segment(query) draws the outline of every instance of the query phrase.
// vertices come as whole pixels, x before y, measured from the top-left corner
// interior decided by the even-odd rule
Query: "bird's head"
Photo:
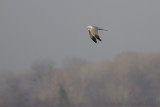
[[[86,28],[89,30],[93,27],[90,25]]]

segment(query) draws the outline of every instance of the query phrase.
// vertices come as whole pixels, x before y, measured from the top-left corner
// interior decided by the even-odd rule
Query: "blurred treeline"
[[[18,72],[0,71],[0,107],[123,107],[156,107],[160,107],[160,53],[153,53],[149,54],[141,53],[127,52],[118,55],[112,62],[107,60],[103,62],[96,63],[83,61],[84,60],[72,60],[67,66],[59,68],[54,67],[54,61],[35,61],[32,65],[31,69]]]

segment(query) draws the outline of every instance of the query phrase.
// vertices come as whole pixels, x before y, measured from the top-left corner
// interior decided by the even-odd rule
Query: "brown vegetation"
[[[24,71],[17,73],[7,72],[0,71],[0,107],[98,107],[119,107],[123,104],[123,107],[130,107],[134,105],[141,107],[151,107],[150,105],[158,107],[160,100],[160,63],[160,53],[156,53],[150,54],[138,53],[128,52],[118,55],[113,61],[109,61],[98,63],[93,63],[89,62],[77,63],[73,61],[74,64],[67,65],[67,67],[59,68],[57,69],[53,67],[54,63],[50,61],[46,62],[37,62],[33,63],[32,69],[28,71]]]

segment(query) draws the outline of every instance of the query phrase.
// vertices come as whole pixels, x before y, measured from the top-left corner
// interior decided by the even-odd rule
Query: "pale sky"
[[[53,60],[58,64],[62,64],[65,59],[74,57],[85,60],[97,62],[111,59],[115,58],[117,54],[128,51],[139,52],[144,52],[148,53],[153,52],[160,52],[160,0],[1,0],[0,3],[0,69],[7,69],[16,70],[29,69],[31,66],[33,61],[38,60],[49,59]],[[102,31],[98,33],[103,41],[96,44],[90,39],[87,29],[87,25],[93,25],[110,30],[108,31]]]

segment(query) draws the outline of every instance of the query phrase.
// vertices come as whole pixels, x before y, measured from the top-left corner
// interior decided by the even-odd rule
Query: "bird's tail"
[[[108,31],[108,30],[100,28],[98,30]]]

